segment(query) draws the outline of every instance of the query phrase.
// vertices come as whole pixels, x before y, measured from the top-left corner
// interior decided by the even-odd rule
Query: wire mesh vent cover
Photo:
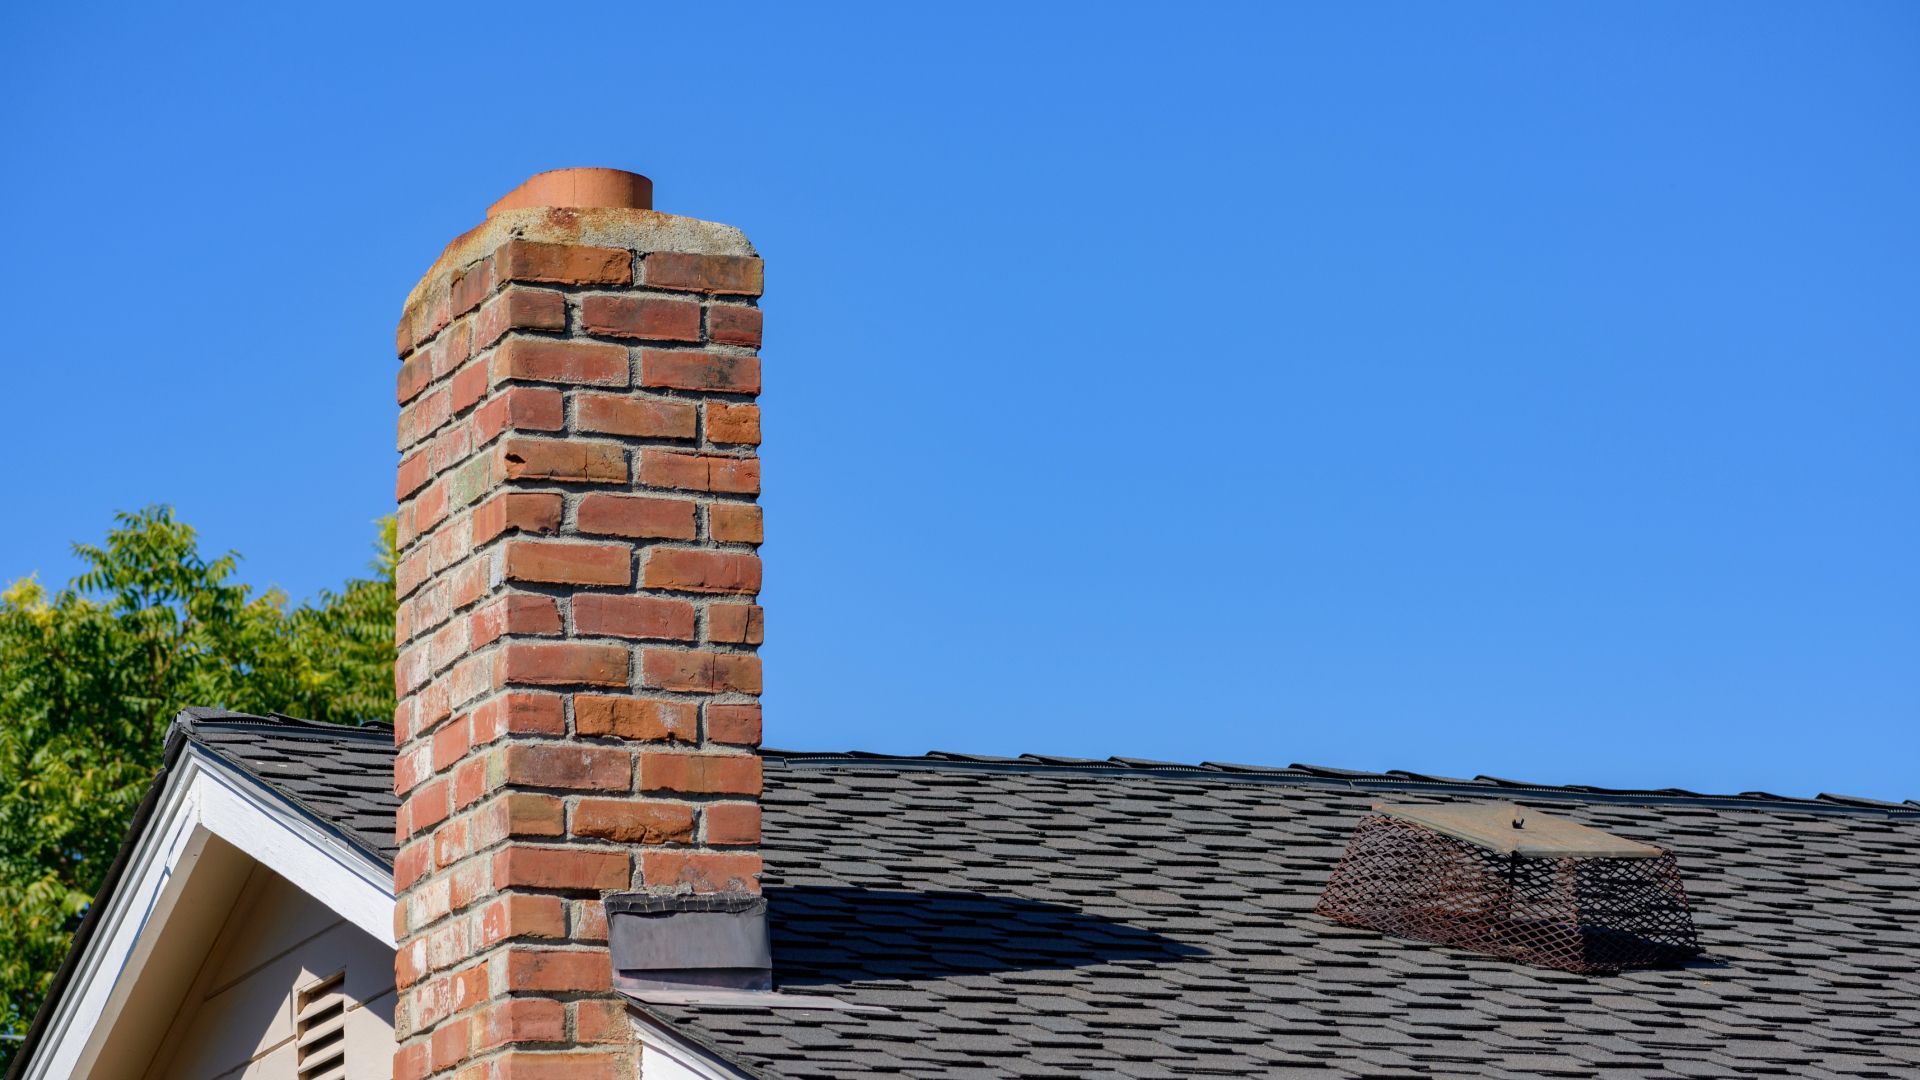
[[[1359,823],[1317,906],[1317,912],[1344,924],[1476,951],[1532,965],[1589,974],[1671,964],[1701,951],[1684,889],[1671,853],[1516,806],[1377,807]]]
[[[296,992],[295,1017],[297,1048],[297,1074],[300,1080],[347,1080],[345,1024],[347,1002],[343,970]]]

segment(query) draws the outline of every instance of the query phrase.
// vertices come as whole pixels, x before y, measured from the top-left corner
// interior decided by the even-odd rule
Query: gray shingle
[[[648,1011],[762,1077],[1409,1076],[1693,1076],[1758,1074],[1911,1077],[1920,1061],[1920,933],[1920,811],[1825,800],[1609,792],[1302,768],[1253,770],[1020,759],[904,759],[768,752],[764,804],[766,883],[779,988],[891,1008],[888,1015],[650,1006]],[[1706,956],[1685,968],[1586,978],[1336,926],[1311,911],[1353,824],[1384,794],[1399,802],[1475,798],[1519,802],[1674,849],[1694,901]],[[227,718],[196,721],[192,737],[388,858],[392,853],[391,734]]]

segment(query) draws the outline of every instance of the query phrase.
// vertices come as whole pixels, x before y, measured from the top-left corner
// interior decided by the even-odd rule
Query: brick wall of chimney
[[[637,1073],[624,1007],[612,996],[602,897],[610,891],[758,891],[761,608],[758,416],[761,263],[738,230],[643,209],[506,209],[452,244],[411,297],[399,327],[399,592],[395,787],[401,798],[396,866],[396,1078],[627,1077]]]

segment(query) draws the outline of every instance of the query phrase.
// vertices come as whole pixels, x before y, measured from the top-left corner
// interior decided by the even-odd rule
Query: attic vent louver
[[[347,1080],[346,1063],[345,1017],[347,1001],[342,970],[296,992],[295,1017],[297,1048],[297,1074],[300,1080]]]
[[[1590,973],[1669,964],[1700,951],[1685,892],[1671,853],[1563,819],[1508,804],[1458,806],[1378,806],[1358,826],[1316,909],[1340,923],[1472,950],[1538,966]]]

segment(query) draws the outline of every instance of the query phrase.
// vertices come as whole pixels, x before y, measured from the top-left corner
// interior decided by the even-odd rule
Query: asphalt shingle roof
[[[767,753],[764,855],[778,989],[887,1007],[888,1013],[648,1006],[647,1011],[751,1073],[767,1077],[1485,1077],[1920,1076],[1920,805],[1561,788],[1305,768],[1166,767],[1145,763]],[[1689,967],[1597,977],[1541,970],[1336,925],[1311,911],[1354,823],[1379,798],[1400,802],[1490,799],[1519,802],[1676,851],[1707,954]],[[353,832],[391,823],[390,749],[375,751],[367,736],[342,736],[339,751],[315,752],[316,737],[208,722],[193,737]]]

